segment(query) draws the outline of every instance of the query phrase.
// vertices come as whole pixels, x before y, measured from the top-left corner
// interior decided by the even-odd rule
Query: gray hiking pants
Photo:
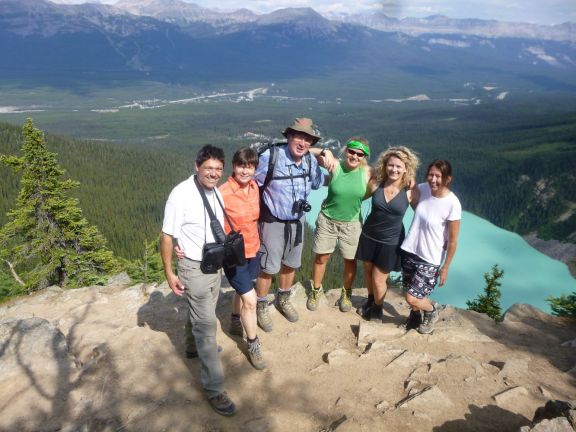
[[[203,274],[200,269],[200,263],[185,258],[178,261],[178,277],[185,286],[185,297],[188,303],[189,317],[187,328],[187,334],[190,330],[190,323],[192,334],[187,336],[187,350],[191,335],[195,341],[199,359],[201,363],[201,383],[209,398],[216,396],[224,391],[224,376],[216,339],[217,321],[215,310],[220,288],[221,278],[221,271],[215,274]]]

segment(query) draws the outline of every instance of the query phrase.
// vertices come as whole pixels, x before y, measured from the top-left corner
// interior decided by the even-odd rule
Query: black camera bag
[[[210,225],[215,241],[214,243],[205,243],[203,247],[203,253],[200,267],[202,272],[206,274],[215,273],[224,265],[230,268],[246,264],[244,239],[242,234],[236,231],[217,194],[215,196],[231,228],[231,232],[226,236],[224,231],[207,200],[204,190],[195,176],[194,180],[210,218]]]

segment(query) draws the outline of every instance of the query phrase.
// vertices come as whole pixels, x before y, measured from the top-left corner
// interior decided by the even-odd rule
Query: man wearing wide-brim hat
[[[272,331],[273,325],[268,312],[267,296],[270,289],[273,275],[280,273],[278,283],[279,287],[276,297],[276,307],[291,323],[298,320],[298,314],[290,300],[291,289],[294,279],[296,269],[300,267],[303,242],[303,226],[306,212],[310,211],[309,196],[312,189],[317,189],[324,184],[324,176],[315,158],[310,156],[309,148],[320,140],[320,135],[310,118],[298,118],[281,133],[287,138],[287,143],[270,147],[260,155],[258,167],[255,174],[256,181],[263,190],[260,210],[261,254],[261,270],[256,283],[256,289],[258,297],[257,310],[258,325],[266,332]]]

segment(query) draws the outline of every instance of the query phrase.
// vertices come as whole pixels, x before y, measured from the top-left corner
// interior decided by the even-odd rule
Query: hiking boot
[[[256,338],[253,342],[247,341],[248,353],[248,357],[254,368],[258,370],[263,370],[267,368],[267,364],[263,358],[261,351],[261,345],[259,340],[256,336]]]
[[[411,310],[408,318],[404,325],[405,330],[408,331],[414,329],[418,329],[418,328],[422,322],[422,316],[420,311],[417,311]]]
[[[307,301],[306,306],[308,310],[313,311],[317,310],[319,303],[320,298],[323,291],[322,285],[318,288],[314,288],[312,283],[310,291]]]
[[[338,302],[339,304],[339,308],[341,312],[348,312],[350,311],[352,307],[351,298],[352,291],[353,290],[349,289],[342,288],[341,292],[341,296]]]
[[[230,335],[242,337],[243,335],[243,328],[240,316],[238,315],[232,314],[231,317],[230,326],[229,331]]]
[[[273,324],[268,312],[268,304],[266,300],[257,300],[257,322],[260,327],[266,332],[271,332],[273,329]]]
[[[380,305],[374,304],[368,313],[370,322],[377,322],[382,323],[384,318],[383,313],[382,305]]]
[[[373,295],[369,295],[367,299],[361,306],[357,308],[356,312],[365,320],[369,320],[370,314],[369,316],[370,310],[374,305],[374,299]]]
[[[289,322],[296,322],[299,318],[298,314],[296,310],[290,301],[291,290],[286,291],[278,290],[276,297],[276,306],[279,311],[284,315]]]
[[[221,415],[226,416],[231,416],[235,414],[236,410],[235,404],[231,401],[226,392],[223,392],[216,396],[208,399],[214,411]]]
[[[436,309],[431,310],[433,311],[424,311],[424,314],[422,322],[418,328],[418,332],[422,334],[429,334],[433,332],[434,328],[434,324],[438,319],[438,315]]]

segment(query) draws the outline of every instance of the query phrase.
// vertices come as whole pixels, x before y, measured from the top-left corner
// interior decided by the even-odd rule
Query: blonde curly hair
[[[378,184],[382,184],[387,180],[386,165],[391,157],[395,157],[401,160],[405,165],[406,171],[403,175],[401,186],[403,188],[408,187],[412,179],[415,179],[416,171],[420,163],[418,156],[411,150],[403,146],[398,146],[394,147],[391,147],[379,155],[375,170]]]

